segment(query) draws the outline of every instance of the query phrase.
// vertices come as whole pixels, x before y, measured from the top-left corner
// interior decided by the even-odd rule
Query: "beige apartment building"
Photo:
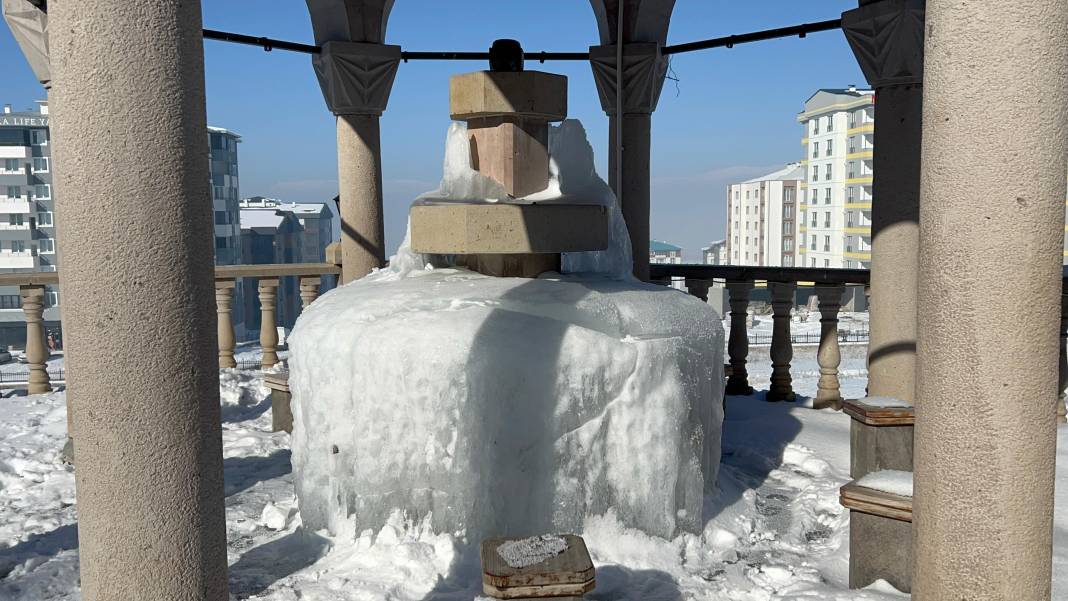
[[[728,230],[726,240],[726,253],[727,263],[735,265],[768,266],[790,266],[801,265],[798,261],[800,204],[804,184],[805,170],[800,163],[792,163],[777,171],[744,182],[728,185]]]

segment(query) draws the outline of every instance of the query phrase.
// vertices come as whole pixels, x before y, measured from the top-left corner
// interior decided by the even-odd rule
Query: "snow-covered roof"
[[[651,240],[649,244],[650,251],[661,252],[682,251],[682,248],[663,241]]]
[[[280,226],[286,217],[273,209],[240,209],[240,223],[242,229],[263,228],[276,228]]]
[[[213,126],[208,126],[208,131],[212,133],[216,133],[221,134],[232,136],[238,140],[236,141],[241,141],[241,136],[235,132],[227,129]]]
[[[766,175],[760,176],[746,181],[743,183],[754,183],[764,181],[776,181],[805,180],[804,171],[800,163],[788,163],[784,168]]]

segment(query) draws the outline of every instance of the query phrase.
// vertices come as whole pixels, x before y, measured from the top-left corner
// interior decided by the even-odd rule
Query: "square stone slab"
[[[608,213],[604,205],[558,204],[454,203],[416,203],[410,210],[411,244],[415,252],[429,254],[514,254],[574,252],[603,250],[608,247]]]
[[[522,568],[513,568],[501,557],[497,550],[500,545],[514,539],[488,539],[483,541],[481,547],[484,593],[499,599],[530,599],[570,597],[581,598],[584,593],[594,590],[595,584],[595,572],[590,555],[582,537],[566,534],[561,536],[568,542],[568,548],[560,554],[533,565]]]
[[[453,120],[466,121],[472,118],[510,116],[530,118],[545,121],[560,121],[566,117],[567,97],[567,78],[561,75],[536,71],[507,72],[479,71],[450,76],[450,115]]]

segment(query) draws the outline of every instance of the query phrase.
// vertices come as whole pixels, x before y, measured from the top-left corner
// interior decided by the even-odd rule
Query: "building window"
[[[847,198],[849,202],[853,202],[855,199],[856,186],[849,186],[847,189]]]
[[[783,216],[786,218],[792,218],[793,214],[793,205],[785,205],[783,211]]]
[[[226,211],[215,211],[215,225],[228,225],[228,215]]]
[[[827,163],[829,164],[826,164],[825,173],[825,179],[828,181],[832,180],[833,166],[831,163]]]
[[[43,238],[38,240],[38,249],[40,253],[45,254],[51,254],[55,252],[54,240],[47,238]]]
[[[825,191],[825,204],[831,204],[832,190],[831,188],[826,188]]]
[[[21,197],[21,190],[20,186],[7,186],[6,192],[6,196],[10,199],[17,199]]]
[[[818,142],[813,142],[813,147],[812,158],[818,158],[819,156],[819,142],[817,141]]]
[[[53,227],[53,212],[42,212],[37,214],[37,221],[38,227]]]
[[[19,163],[18,159],[4,159],[4,171],[9,172],[19,172]]]
[[[856,127],[857,121],[858,111],[851,111],[849,114],[849,127],[851,128]]]
[[[45,173],[49,171],[49,161],[47,157],[33,157],[32,169],[34,173]]]
[[[824,236],[824,241],[823,248],[824,252],[829,252],[830,250],[830,236]]]
[[[829,259],[824,259],[824,268],[829,268]]]
[[[827,116],[827,125],[826,130],[829,132],[833,131],[834,121],[834,115],[832,114]]]
[[[793,257],[790,255],[788,255],[784,257],[784,266],[788,267],[792,267],[793,265]]]
[[[33,145],[47,145],[49,137],[48,134],[48,130],[36,129],[31,131],[31,137]]]
[[[222,250],[227,248],[227,239],[224,237],[215,237],[215,246],[216,250]]]
[[[854,225],[854,215],[853,211],[847,211],[846,215],[847,223],[847,227],[853,227]]]
[[[812,135],[819,135],[820,131],[819,124],[819,119],[818,117],[812,120]]]
[[[813,256],[813,258],[811,258],[811,266],[814,267],[816,266],[816,260]]]
[[[46,308],[55,307],[59,305],[58,295],[58,291],[47,291],[46,294],[45,304]]]
[[[783,241],[783,249],[786,251],[792,251],[793,249],[793,240],[792,238],[788,238]]]
[[[20,295],[0,295],[0,309],[17,309],[21,308],[21,300]]]
[[[817,236],[813,235],[811,236],[810,237],[810,246],[811,250],[816,250],[817,246]]]
[[[830,228],[831,226],[831,213],[829,212],[825,212],[824,227],[826,228]]]
[[[734,199],[737,200],[739,199],[740,194],[738,190],[735,190],[734,193]]]
[[[34,197],[38,199],[50,199],[51,197],[50,184],[40,184],[35,186],[34,193]]]
[[[812,165],[811,168],[811,178],[813,182],[818,181],[818,166],[816,165]]]
[[[784,202],[792,202],[794,199],[794,188],[786,187],[783,191],[783,196]]]
[[[793,233],[793,221],[785,221],[783,227],[783,233],[788,235]]]
[[[827,139],[826,150],[826,156],[829,156],[828,157],[833,155],[833,140],[829,139],[828,141]]]
[[[9,214],[9,226],[24,226],[24,219],[22,214]]]
[[[11,242],[11,251],[16,253],[20,253],[25,252],[25,242],[16,240]]]
[[[856,152],[855,137],[851,135],[848,139],[848,152],[851,154],[855,152]]]

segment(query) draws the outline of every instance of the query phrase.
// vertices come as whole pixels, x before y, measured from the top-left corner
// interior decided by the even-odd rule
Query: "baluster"
[[[708,293],[710,282],[706,280],[686,279],[685,282],[686,287],[689,294],[705,302],[708,302]]]
[[[33,394],[39,394],[53,391],[47,371],[47,362],[49,355],[45,341],[45,334],[43,324],[43,313],[46,290],[44,286],[38,285],[22,285],[20,289],[21,301],[26,320],[26,345],[25,354],[29,369],[28,384],[28,393]]]
[[[749,346],[747,330],[747,317],[750,291],[755,287],[752,281],[728,281],[726,285],[729,293],[729,298],[731,325],[728,343],[728,352],[731,372],[726,385],[726,395],[751,395],[754,389],[749,385],[746,367]]]
[[[814,409],[833,408],[839,410],[843,407],[838,372],[841,361],[838,332],[838,316],[845,287],[839,283],[838,285],[816,286],[816,294],[819,300],[819,310],[821,314],[821,336],[817,356],[820,372],[817,395],[814,404]]]
[[[218,319],[217,332],[219,352],[219,368],[236,368],[236,363],[234,355],[236,340],[232,318],[232,304],[235,286],[235,280],[228,279],[215,281],[215,291]]]
[[[792,380],[790,372],[790,364],[793,357],[790,325],[791,311],[794,306],[794,295],[797,283],[768,282],[771,293],[773,313],[773,334],[770,351],[772,362],[771,386],[766,396],[767,401],[795,401],[795,394],[792,389]]]
[[[258,282],[259,299],[261,304],[261,316],[260,341],[262,352],[261,366],[264,370],[278,364],[277,348],[278,338],[275,313],[277,293],[279,278],[261,278]]]
[[[1068,417],[1066,417],[1066,413],[1065,390],[1068,385],[1068,295],[1062,292],[1061,306],[1060,341],[1059,378],[1057,408],[1057,421],[1061,424],[1068,423]]]
[[[302,302],[302,312],[307,309],[318,297],[321,284],[321,280],[322,276],[306,276],[300,278],[300,295]]]

